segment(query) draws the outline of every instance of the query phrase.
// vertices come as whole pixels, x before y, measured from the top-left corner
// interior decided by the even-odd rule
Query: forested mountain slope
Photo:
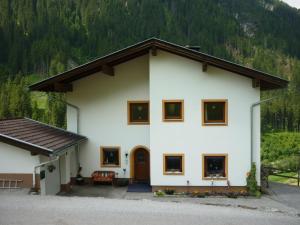
[[[63,125],[64,107],[62,103],[55,103],[44,96],[40,97],[36,95],[26,97],[27,101],[20,99],[20,94],[27,84],[73,67],[113,51],[153,36],[182,45],[199,45],[202,51],[219,57],[234,61],[247,66],[256,68],[291,80],[291,84],[288,90],[265,93],[263,97],[277,95],[281,97],[262,108],[263,130],[282,130],[299,131],[300,127],[300,19],[300,11],[276,0],[147,0],[0,0],[0,78],[1,82],[0,103],[0,117],[25,115],[61,126]],[[12,91],[11,85],[15,85],[20,92]],[[47,102],[42,104],[41,98]]]

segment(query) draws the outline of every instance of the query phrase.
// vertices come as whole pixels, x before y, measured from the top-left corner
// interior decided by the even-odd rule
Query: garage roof
[[[190,48],[181,46],[162,40],[155,38],[151,38],[107,55],[82,65],[70,70],[54,76],[36,83],[30,86],[29,89],[33,91],[58,92],[63,92],[72,91],[72,82],[95,73],[101,71],[105,74],[112,76],[114,75],[114,66],[140,56],[151,53],[156,56],[158,49],[165,51],[203,63],[204,67],[213,66],[250,78],[254,80],[255,87],[260,87],[261,90],[266,90],[282,88],[286,87],[288,85],[288,81],[279,77],[271,75],[267,73],[253,69],[231,62],[194,50]]]
[[[0,141],[29,151],[35,154],[40,154],[48,156],[57,154],[61,151],[67,148],[77,144],[87,139],[86,137],[55,127],[27,118],[16,118],[12,119],[6,119],[0,120]]]

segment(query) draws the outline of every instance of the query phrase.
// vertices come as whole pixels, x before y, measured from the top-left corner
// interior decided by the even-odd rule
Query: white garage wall
[[[33,174],[35,165],[36,166],[41,163],[49,161],[51,159],[48,157],[39,155],[35,156],[31,156],[30,152],[20,148],[0,142],[0,173],[16,174]],[[44,166],[35,172],[39,173],[41,169],[46,171],[46,178],[40,181],[41,193],[43,195],[53,195],[57,194],[60,190],[60,184],[68,184],[70,181],[71,170],[70,165],[70,157],[75,147],[71,147],[68,152],[68,153],[63,155],[60,159],[63,168],[62,170],[62,174],[60,174],[60,165],[59,160],[57,161]],[[49,172],[47,168],[52,163],[56,168],[53,172]],[[60,179],[62,175],[62,180]]]
[[[70,181],[71,175],[72,174],[73,174],[71,170],[74,168],[71,168],[71,158],[73,154],[74,150],[74,147],[72,147],[68,149],[68,151],[61,156],[60,157],[60,168],[61,180],[61,184],[69,184],[71,180]],[[73,161],[75,162],[74,164],[76,165],[76,160]],[[75,173],[74,177],[76,175]]]
[[[149,66],[150,76],[151,121],[150,130],[151,168],[151,185],[172,185],[185,186],[189,180],[191,186],[196,186],[200,185],[211,186],[211,181],[202,180],[202,153],[228,153],[228,178],[232,186],[242,186],[246,185],[246,174],[250,168],[250,107],[252,103],[260,100],[260,90],[252,88],[252,80],[208,65],[208,72],[202,72],[202,64],[198,62],[194,61],[159,50],[157,56],[150,56],[150,62]],[[201,115],[201,99],[228,99],[228,126],[202,126]],[[162,122],[162,99],[184,99],[184,122]],[[163,175],[163,153],[185,153],[185,175],[181,176]],[[260,126],[256,125],[255,130],[257,131],[255,146],[259,153]],[[259,124],[259,110],[256,110],[255,124]],[[214,185],[227,185],[225,181],[217,181]],[[259,160],[259,154],[256,152],[256,159]]]
[[[125,152],[130,153],[131,149],[138,145],[143,145],[149,148],[149,125],[127,125],[127,100],[149,100],[149,88],[148,55],[146,55],[132,60],[114,67],[115,71],[115,76],[109,76],[100,72],[79,80],[73,83],[73,92],[67,93],[67,101],[72,104],[77,105],[80,109],[80,134],[88,137],[88,141],[80,145],[80,163],[82,167],[82,175],[89,178],[94,170],[112,170],[118,173],[120,177],[130,177],[130,172],[129,159],[126,163],[125,156]],[[121,168],[100,168],[100,146],[121,146]],[[67,116],[68,130],[75,130],[76,126],[76,111],[67,106]],[[74,175],[74,158],[72,155],[72,175]],[[123,169],[127,169],[125,175]]]
[[[73,151],[71,151],[70,154],[69,158],[70,168],[70,177],[76,177],[78,169],[77,160],[76,154],[75,150]]]
[[[45,179],[40,180],[41,195],[56,195],[60,190],[60,178],[61,180],[60,174],[60,170],[59,159],[55,161],[41,167],[40,170],[41,171],[45,170]],[[44,156],[40,156],[41,163],[49,161],[49,158]],[[55,170],[51,172],[49,172],[48,167],[49,165],[53,165],[55,166]]]
[[[34,168],[35,165],[39,164],[39,156],[31,156],[30,152],[20,148],[0,142],[0,173],[31,173],[32,175]]]

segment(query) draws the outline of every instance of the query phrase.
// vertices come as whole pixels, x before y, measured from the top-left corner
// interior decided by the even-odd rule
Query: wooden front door
[[[142,148],[138,149],[134,152],[134,177],[135,181],[140,182],[149,182],[150,180],[150,163],[149,152],[146,150]]]

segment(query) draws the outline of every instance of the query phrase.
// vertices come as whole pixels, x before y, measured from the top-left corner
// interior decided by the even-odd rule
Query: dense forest
[[[289,79],[291,83],[287,90],[264,92],[262,98],[266,98],[270,96],[279,96],[271,102],[262,106],[262,124],[263,132],[286,131],[300,131],[300,11],[277,0],[161,0],[0,0],[0,118],[20,116],[26,116],[62,127],[65,126],[65,106],[61,100],[64,96],[54,94],[28,93],[27,86],[32,83],[71,68],[108,53],[151,37],[156,37],[182,45],[197,45],[201,47],[201,51],[276,75]]]

